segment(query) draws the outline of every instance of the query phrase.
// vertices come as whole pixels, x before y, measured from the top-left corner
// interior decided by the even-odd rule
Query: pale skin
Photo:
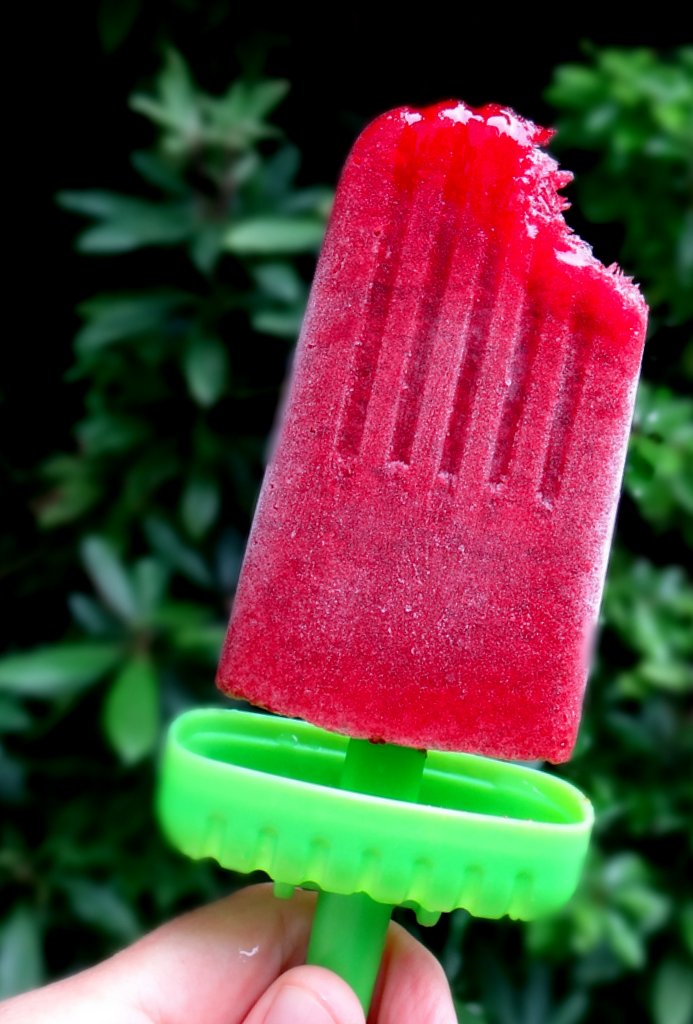
[[[7,1001],[0,1008],[1,1024],[123,1024],[364,1024],[364,1015],[357,998],[345,982],[324,968],[303,965],[315,901],[314,894],[299,892],[289,901],[275,899],[269,885],[246,888],[229,897],[171,921],[108,960],[70,978]],[[401,927],[391,924],[368,1022],[372,1024],[455,1024],[456,1017],[445,975],[434,957]]]

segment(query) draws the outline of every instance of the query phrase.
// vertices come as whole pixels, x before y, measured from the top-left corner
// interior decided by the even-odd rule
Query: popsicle
[[[505,759],[565,761],[574,746],[610,543],[645,332],[647,310],[637,287],[614,266],[605,269],[565,224],[560,190],[571,178],[542,150],[552,133],[495,104],[476,110],[455,101],[419,110],[403,108],[382,115],[361,133],[343,171],[300,338],[291,385],[260,496],[218,673],[218,685],[230,695],[348,736],[420,749],[463,751]]]
[[[566,760],[574,743],[613,522],[645,330],[646,308],[637,288],[614,267],[604,268],[564,224],[559,190],[570,179],[542,149],[551,134],[497,105],[475,110],[450,101],[420,111],[405,108],[384,114],[361,134],[343,172],[300,339],[292,383],[261,492],[219,670],[221,689],[290,718],[237,710],[192,710],[173,722],[165,748],[158,799],[159,818],[171,841],[191,857],[212,857],[235,872],[266,871],[283,897],[302,884],[320,889],[307,960],[340,972],[368,1009],[393,905],[412,907],[422,925],[459,906],[478,916],[530,919],[559,907],[575,890],[594,815],[586,798],[562,779],[494,758]]]

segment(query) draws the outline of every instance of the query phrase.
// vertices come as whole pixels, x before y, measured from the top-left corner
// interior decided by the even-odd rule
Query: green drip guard
[[[295,886],[311,886],[323,891],[308,959],[335,968],[354,985],[365,1008],[369,1003],[390,910],[398,905],[413,907],[421,924],[433,924],[441,914],[462,907],[477,917],[531,919],[557,909],[573,894],[579,878],[593,822],[592,805],[575,787],[560,779],[529,768],[467,754],[415,751],[354,741],[300,721],[241,711],[195,710],[181,715],[171,726],[164,752],[158,799],[159,820],[171,843],[192,858],[214,857],[223,867],[244,873],[262,870],[273,879],[277,895],[290,896]],[[373,964],[370,972],[358,963],[358,975],[334,962],[326,916],[334,898],[356,895],[354,919],[367,919],[373,935],[362,951]],[[332,912],[332,931],[341,932]]]

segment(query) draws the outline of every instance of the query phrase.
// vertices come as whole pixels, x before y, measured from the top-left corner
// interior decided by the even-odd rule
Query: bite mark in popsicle
[[[421,111],[398,110],[379,117],[360,136],[343,172],[304,323],[287,407],[261,493],[219,671],[220,688],[251,702],[347,735],[419,748],[461,750],[503,758],[565,760],[574,745],[620,483],[646,324],[646,308],[637,288],[614,267],[605,269],[564,223],[559,189],[570,179],[540,147],[551,134],[495,105],[476,110],[447,102]]]

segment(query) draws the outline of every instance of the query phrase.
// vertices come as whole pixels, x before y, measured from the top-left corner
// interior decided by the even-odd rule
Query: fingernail
[[[333,1015],[317,994],[305,988],[294,985],[284,985],[277,994],[270,1007],[265,1018],[264,1024],[326,1024],[337,1024]]]

